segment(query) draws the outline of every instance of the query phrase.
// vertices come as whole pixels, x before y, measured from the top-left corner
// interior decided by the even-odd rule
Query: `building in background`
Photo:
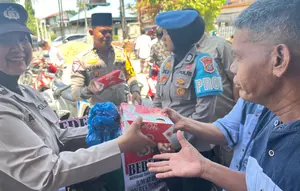
[[[256,0],[227,0],[226,4],[221,8],[221,12],[219,16],[217,17],[216,21],[217,35],[225,38],[230,38],[234,33],[234,29],[233,24],[238,15],[252,3]]]

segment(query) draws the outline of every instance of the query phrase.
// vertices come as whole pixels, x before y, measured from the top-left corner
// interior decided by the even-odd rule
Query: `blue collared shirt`
[[[300,189],[299,179],[300,175],[300,164],[299,160],[300,152],[300,121],[295,121],[287,123],[281,123],[278,117],[275,117],[276,120],[269,123],[263,128],[259,127],[257,135],[254,141],[253,148],[251,152],[251,157],[255,158],[260,166],[262,167],[264,173],[280,188],[285,191],[299,191]],[[266,182],[261,183],[266,185]]]
[[[271,179],[271,178],[266,175],[263,171],[263,170],[258,163],[256,159],[250,156],[248,162],[246,172],[246,178],[247,190],[250,191],[282,191]]]
[[[213,123],[215,125],[220,129],[225,136],[229,147],[234,148],[234,153],[232,161],[230,167],[231,169],[241,171],[245,171],[248,160],[253,143],[253,139],[252,136],[260,118],[265,107],[261,105],[256,104],[239,99],[237,103],[229,114]]]

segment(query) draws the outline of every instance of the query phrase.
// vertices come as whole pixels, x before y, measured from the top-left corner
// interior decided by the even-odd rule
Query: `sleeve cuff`
[[[218,119],[216,122],[212,123],[214,125],[222,132],[226,139],[227,145],[228,146],[232,149],[233,149],[233,148],[237,143],[238,135],[239,137],[238,133],[230,131],[230,129],[225,128],[225,127]]]

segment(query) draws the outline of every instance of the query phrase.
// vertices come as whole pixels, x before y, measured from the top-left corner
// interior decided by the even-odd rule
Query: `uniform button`
[[[239,167],[237,164],[236,166],[237,170]]]
[[[272,157],[276,154],[275,153],[273,150],[269,150],[268,154],[270,154],[268,155]]]
[[[279,124],[279,120],[276,120],[274,123],[275,126],[278,126]]]
[[[264,189],[260,189],[260,191],[264,191]]]
[[[245,149],[242,149],[242,152],[245,152]]]
[[[253,133],[249,132],[247,133],[250,135]]]

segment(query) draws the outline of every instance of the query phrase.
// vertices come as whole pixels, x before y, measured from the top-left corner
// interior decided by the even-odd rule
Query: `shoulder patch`
[[[196,60],[196,73],[195,77],[194,82],[195,91],[197,98],[208,96],[212,96],[221,94],[223,92],[222,79],[217,69],[217,67],[216,63],[210,54],[204,53],[197,55],[195,62]]]

